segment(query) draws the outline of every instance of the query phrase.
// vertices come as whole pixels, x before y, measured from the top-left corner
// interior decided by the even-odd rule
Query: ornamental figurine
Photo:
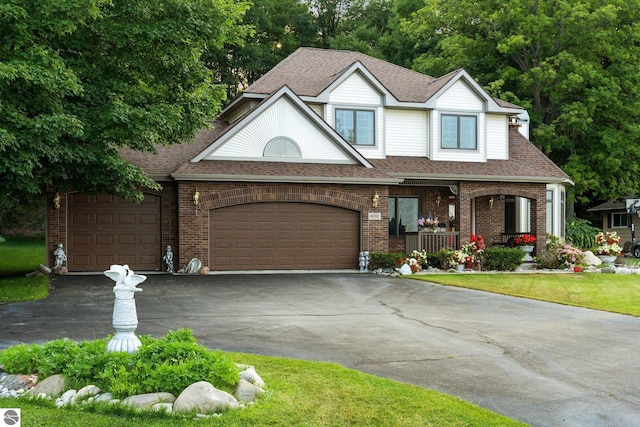
[[[53,254],[55,258],[55,268],[59,269],[62,268],[64,262],[67,261],[67,257],[63,249],[63,244],[59,243],[57,247],[54,251]]]
[[[166,249],[166,253],[163,259],[167,266],[167,272],[172,273],[174,272],[173,255],[173,253],[171,245],[167,245]]]
[[[111,265],[110,269],[103,273],[115,282],[114,290],[115,298],[113,314],[113,325],[115,333],[112,339],[107,343],[107,352],[124,352],[133,353],[142,345],[135,333],[138,323],[134,294],[143,290],[135,286],[146,280],[146,276],[142,275],[136,274],[126,265]]]

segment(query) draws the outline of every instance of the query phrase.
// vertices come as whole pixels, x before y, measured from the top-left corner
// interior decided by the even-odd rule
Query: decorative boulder
[[[251,366],[247,366],[243,371],[239,373],[240,378],[245,380],[254,385],[260,387],[264,387],[265,383],[255,370],[255,367]]]
[[[173,410],[176,413],[198,413],[211,414],[217,412],[240,407],[238,401],[230,394],[217,389],[210,383],[205,381],[201,381],[193,384],[186,388],[178,397],[174,403]]]
[[[584,253],[585,263],[591,265],[598,266],[602,264],[602,262],[593,252],[589,251],[585,251]]]
[[[38,396],[42,394],[53,397],[57,397],[61,395],[65,390],[64,378],[61,375],[57,374],[49,377],[38,383],[28,392],[30,396]]]
[[[121,402],[125,406],[130,406],[140,410],[144,409],[148,409],[159,403],[173,403],[176,399],[174,395],[170,393],[162,392],[157,393],[150,393],[132,396],[128,397]]]
[[[264,391],[262,388],[257,386],[246,380],[241,379],[236,388],[235,396],[239,401],[248,402],[254,402],[259,394],[263,393]]]

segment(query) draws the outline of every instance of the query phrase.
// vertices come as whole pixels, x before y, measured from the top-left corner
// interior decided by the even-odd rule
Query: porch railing
[[[515,232],[511,233],[501,233],[502,239],[501,243],[503,244],[503,245],[509,242],[510,239],[514,239],[525,234],[532,234],[529,232]]]
[[[414,250],[423,251],[430,253],[438,252],[442,248],[455,249],[459,248],[460,243],[459,236],[460,232],[442,231],[435,232],[425,231],[421,231],[417,233],[405,235],[405,245],[406,253],[409,254]]]

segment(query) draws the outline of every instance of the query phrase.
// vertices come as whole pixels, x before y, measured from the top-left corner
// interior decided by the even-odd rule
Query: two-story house
[[[468,240],[472,233],[483,235],[488,245],[503,243],[507,237],[526,232],[537,236],[537,249],[544,247],[547,231],[563,236],[565,188],[572,180],[528,140],[527,113],[519,107],[493,98],[462,68],[437,79],[357,52],[300,48],[245,90],[194,141],[158,149],[157,156],[124,150],[123,157],[145,169],[164,189],[159,193],[148,192],[142,204],[135,204],[106,195],[58,194],[52,188],[48,196],[48,248],[52,251],[59,242],[66,245],[69,271],[97,271],[107,269],[111,263],[126,263],[136,270],[162,270],[166,245],[172,245],[177,269],[196,257],[212,270],[357,269],[359,252],[409,252],[417,247],[433,251],[442,246],[456,247]],[[437,219],[438,232],[419,231],[419,217]]]

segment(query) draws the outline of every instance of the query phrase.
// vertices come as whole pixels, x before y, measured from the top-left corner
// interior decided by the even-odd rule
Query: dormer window
[[[374,110],[336,109],[336,131],[347,141],[353,145],[375,146],[375,141]]]
[[[462,149],[475,150],[477,147],[477,120],[476,116],[458,115],[443,114],[441,117],[441,148],[446,149]]]

